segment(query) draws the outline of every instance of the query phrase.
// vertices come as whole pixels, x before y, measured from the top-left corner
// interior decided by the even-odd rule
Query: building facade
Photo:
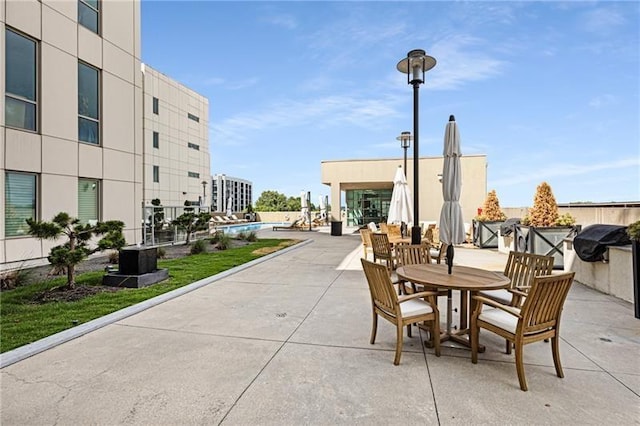
[[[241,212],[246,210],[248,206],[252,205],[252,182],[246,180],[225,175],[226,174],[217,174],[212,177],[212,198],[211,211],[216,212],[225,212],[229,211],[236,212]]]
[[[149,205],[153,199],[159,199],[164,206],[183,206],[185,202],[205,206],[209,206],[210,180],[210,161],[208,131],[209,123],[209,112],[208,99],[143,63],[142,67],[143,87],[144,177],[144,191],[143,198],[145,205]]]
[[[345,221],[348,226],[362,225],[372,221],[375,222],[386,221],[393,188],[393,180],[396,170],[403,165],[403,159],[373,159],[369,160],[354,160],[322,161],[321,166],[322,183],[331,186],[331,219]],[[443,201],[441,178],[443,163],[443,157],[422,157],[419,161],[420,184],[419,191],[419,222],[438,222]],[[460,202],[465,222],[470,222],[477,214],[477,208],[482,206],[487,193],[486,155],[461,156],[462,176],[462,190]],[[413,195],[413,165],[408,163],[407,179]],[[340,205],[343,197],[347,205]]]
[[[140,0],[100,1],[77,0],[61,1],[28,0],[20,1],[0,0],[0,94],[0,263],[0,269],[17,262],[24,264],[47,256],[51,247],[60,242],[36,240],[28,235],[25,218],[51,220],[58,212],[66,212],[86,223],[102,220],[120,220],[124,222],[127,241],[136,243],[141,233],[141,204],[143,188],[142,81],[140,54]]]

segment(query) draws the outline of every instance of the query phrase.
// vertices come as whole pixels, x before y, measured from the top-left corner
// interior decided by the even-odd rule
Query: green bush
[[[191,247],[190,252],[192,254],[198,254],[206,252],[206,248],[204,240],[196,240]]]
[[[19,286],[27,284],[31,275],[31,271],[28,269],[20,268],[14,270],[6,271],[0,273],[0,290],[8,290],[13,289]]]
[[[247,236],[244,231],[243,231],[236,233],[236,238],[240,240],[246,240],[247,238]]]
[[[225,250],[229,248],[231,244],[231,237],[226,234],[222,234],[218,236],[218,240],[216,244],[216,247],[220,250]]]
[[[246,237],[246,241],[251,242],[253,242],[257,241],[257,235],[255,231],[252,231],[248,233]]]
[[[164,259],[166,256],[166,250],[162,247],[158,247],[157,250],[157,258],[162,259]]]
[[[627,233],[631,239],[636,241],[640,241],[640,221],[636,221],[636,222],[630,224],[627,229]]]

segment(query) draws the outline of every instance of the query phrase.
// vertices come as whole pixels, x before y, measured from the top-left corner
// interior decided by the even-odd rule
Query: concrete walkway
[[[525,363],[529,392],[520,391],[512,355],[503,354],[504,341],[486,332],[480,337],[488,349],[473,366],[468,350],[445,347],[440,358],[422,344],[423,335],[406,338],[400,366],[392,365],[396,331],[390,323],[380,320],[376,345],[370,345],[371,309],[366,281],[358,265],[361,253],[359,236],[334,237],[322,232],[261,232],[260,236],[312,238],[310,243],[84,335],[1,369],[1,425],[106,425],[129,424],[160,425],[203,424],[207,425],[394,424],[640,424],[640,320],[634,319],[632,305],[575,283],[566,302],[562,325],[561,357],[566,378],[556,378],[549,344],[542,342],[525,347]],[[456,263],[501,270],[507,257],[492,250],[456,249]]]

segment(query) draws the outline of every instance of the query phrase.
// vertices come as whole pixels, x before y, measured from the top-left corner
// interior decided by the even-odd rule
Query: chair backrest
[[[398,300],[396,291],[391,281],[386,266],[361,259],[362,266],[367,280],[373,304],[379,308],[392,315],[396,316],[396,308],[398,304]]]
[[[380,222],[379,224],[379,228],[381,233],[385,233],[388,234],[388,226],[386,222]]]
[[[391,246],[388,239],[388,235],[384,233],[371,233],[371,238],[374,257],[374,260],[378,259],[392,260],[392,253]]]
[[[366,247],[371,247],[372,245],[371,236],[372,232],[371,230],[367,228],[362,228],[364,229],[360,229],[360,233],[363,245]]]
[[[422,237],[422,242],[427,243],[431,246],[435,246],[434,238],[433,233],[433,228],[429,227],[424,231],[424,233]]]
[[[429,252],[429,248],[424,245],[420,244],[418,245],[398,245],[396,248],[396,254],[398,265],[426,264],[431,264],[431,257]]]
[[[444,243],[441,243],[437,253],[437,257],[434,257],[435,260],[437,264],[441,264],[442,262],[446,257],[446,253],[448,245]]]
[[[553,275],[543,275],[534,277],[529,294],[524,303],[521,310],[522,319],[519,323],[517,332],[522,331],[524,334],[536,332],[555,327],[559,324],[560,318],[564,303],[574,278],[575,272]]]
[[[401,230],[400,225],[396,224],[387,224],[387,234],[390,236],[401,236]]]
[[[508,259],[505,268],[504,275],[511,279],[511,288],[518,288],[526,292],[531,287],[534,277],[542,275],[551,275],[553,270],[554,260],[553,256],[547,256],[529,253],[510,251]]]

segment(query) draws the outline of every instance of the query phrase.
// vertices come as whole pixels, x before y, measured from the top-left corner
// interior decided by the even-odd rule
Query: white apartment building
[[[51,247],[60,242],[40,241],[27,235],[25,219],[31,217],[48,221],[61,210],[85,222],[101,220],[122,220],[125,224],[125,236],[129,242],[137,241],[141,233],[141,205],[143,186],[142,82],[140,55],[140,0],[101,1],[97,0],[0,0],[0,110],[0,270],[13,262],[27,262],[47,256]]]
[[[143,79],[144,135],[144,190],[143,197],[145,205],[150,205],[152,199],[159,199],[164,206],[182,206],[186,201],[200,205],[210,205],[207,201],[210,188],[210,161],[208,135],[209,119],[208,99],[143,63],[142,68]]]
[[[239,178],[228,176],[224,174],[217,174],[212,177],[212,198],[211,211],[216,212],[225,212],[228,210],[235,212],[242,212],[250,205],[252,205],[252,182]]]
[[[86,223],[103,220],[122,220],[125,224],[125,236],[128,244],[134,244],[142,239],[142,206],[157,197],[165,205],[183,205],[185,201],[198,202],[210,189],[208,134],[208,103],[207,99],[141,63],[140,22],[140,0],[0,0],[0,207],[0,270],[42,262],[59,241],[40,241],[28,235],[26,218],[50,220],[59,212],[66,212]]]

